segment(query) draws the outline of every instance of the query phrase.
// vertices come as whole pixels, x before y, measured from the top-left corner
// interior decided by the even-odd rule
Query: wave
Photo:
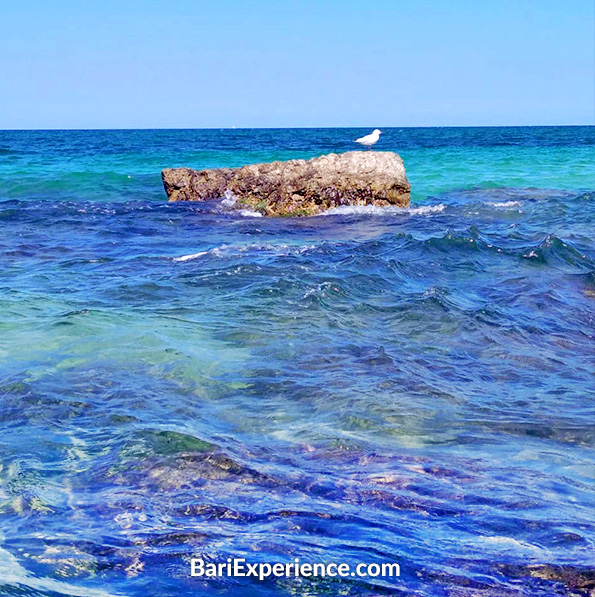
[[[238,212],[242,217],[264,217],[261,213],[254,211],[246,209],[243,209]]]
[[[562,266],[578,267],[582,271],[587,271],[592,270],[595,266],[593,259],[581,251],[571,243],[563,240],[552,234],[548,234],[542,241],[524,251],[522,255],[524,259],[534,260],[537,262],[547,263],[551,265],[556,264]]]
[[[272,256],[281,257],[294,254],[302,254],[317,247],[317,245],[293,245],[281,243],[251,243],[244,245],[229,245],[225,244],[206,250],[195,253],[172,258],[176,262],[184,262],[196,259],[204,256],[223,257],[227,258],[240,256],[249,252],[253,252],[259,255],[267,254]]]
[[[489,204],[495,207],[509,208],[514,207],[518,207],[522,205],[522,201],[516,201],[512,200],[510,201],[500,202],[496,202]]]
[[[3,571],[1,583],[11,585],[15,588],[15,593],[20,591],[17,587],[24,589],[26,593],[29,593],[28,589],[34,594],[41,593],[67,597],[114,597],[118,594],[111,593],[98,589],[87,587],[78,587],[60,580],[49,578],[37,578],[20,564],[15,556],[0,547],[0,565]]]
[[[237,197],[230,191],[226,190],[224,194],[224,198],[221,202],[222,207],[230,208],[234,207],[237,201]]]
[[[173,258],[173,261],[179,262],[183,262],[199,258],[200,257],[208,254],[212,251],[202,251],[197,253],[186,255],[179,257]]]
[[[394,206],[381,207],[372,205],[358,206],[342,206],[330,209],[320,214],[321,216],[344,215],[370,215],[374,216],[397,215],[429,215],[443,212],[447,208],[443,203],[436,205],[432,205],[406,208]]]
[[[244,261],[253,263],[265,259],[273,262],[289,256],[300,257],[308,254],[308,258],[323,261],[348,254],[360,264],[373,262],[379,266],[383,260],[378,261],[374,256],[379,250],[382,255],[384,248],[392,247],[399,236],[399,253],[411,255],[443,255],[449,260],[464,252],[478,267],[488,255],[517,260],[536,266],[552,267],[569,274],[584,274],[595,270],[595,261],[592,255],[569,241],[552,234],[543,235],[537,241],[533,238],[519,238],[514,236],[494,238],[473,226],[465,231],[448,231],[444,234],[422,238],[410,234],[388,235],[383,241],[363,242],[325,241],[316,243],[300,244],[267,242],[263,243],[225,244],[173,257],[172,261],[182,263],[199,259],[212,259],[231,260],[240,258]]]

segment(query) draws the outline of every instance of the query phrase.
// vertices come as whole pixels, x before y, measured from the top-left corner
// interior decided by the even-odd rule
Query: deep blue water
[[[314,595],[523,596],[588,595],[595,586],[595,312],[595,127],[387,129],[376,148],[400,152],[413,188],[411,209],[349,209],[312,218],[266,219],[228,211],[220,204],[167,204],[159,175],[164,166],[217,167],[351,150],[362,130],[0,131],[0,594],[33,596],[84,595]],[[249,562],[400,563],[399,578],[335,579],[190,579],[190,557],[214,562],[242,556]]]

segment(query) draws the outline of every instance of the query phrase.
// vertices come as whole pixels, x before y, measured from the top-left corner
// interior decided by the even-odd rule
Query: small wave
[[[406,210],[409,214],[414,215],[426,215],[436,213],[440,213],[444,211],[447,205],[441,204],[437,205],[427,206],[422,206],[415,208],[407,208]]]
[[[566,271],[577,273],[576,270],[581,271],[592,271],[593,265],[593,260],[585,253],[581,251],[570,242],[565,241],[553,234],[548,234],[538,245],[527,247],[523,252],[522,257],[537,263],[545,263],[556,266]]]
[[[359,206],[343,206],[330,209],[320,214],[324,216],[333,215],[427,215],[444,212],[446,204],[432,205],[406,208],[393,206],[381,207],[371,205]]]
[[[208,255],[216,257],[236,257],[249,252],[255,252],[259,254],[266,254],[276,256],[298,255],[313,249],[318,245],[307,245],[275,244],[273,243],[251,243],[244,245],[229,245],[225,244],[208,250],[173,258],[173,261],[180,262],[188,261]]]
[[[262,214],[258,212],[246,209],[239,210],[239,214],[244,217],[262,217]]]
[[[231,208],[235,205],[237,201],[237,197],[230,191],[226,190],[224,194],[224,198],[221,202],[222,207]]]
[[[522,201],[516,201],[510,200],[512,201],[499,202],[491,203],[492,206],[497,207],[507,208],[514,207],[518,207],[522,205]]]
[[[183,262],[195,259],[200,257],[209,253],[209,251],[203,251],[193,254],[186,255],[179,257],[173,258],[173,261],[179,262]]]
[[[45,593],[43,594],[51,593],[58,596],[79,597],[115,597],[116,593],[109,593],[102,590],[88,587],[78,587],[60,580],[48,578],[37,578],[20,564],[15,556],[4,549],[0,548],[0,563],[3,573],[3,584],[5,588],[7,584],[19,591],[17,587],[24,589],[26,593],[32,594]]]

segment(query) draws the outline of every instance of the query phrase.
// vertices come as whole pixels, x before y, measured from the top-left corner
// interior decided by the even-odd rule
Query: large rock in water
[[[308,160],[293,160],[249,165],[238,168],[226,168],[197,171],[187,168],[165,169],[161,174],[169,201],[202,201],[221,198],[232,193],[236,200],[235,207],[250,209],[269,216],[294,216],[313,215],[334,207],[371,205],[382,206],[396,205],[404,207],[409,205],[410,187],[401,157],[394,152],[355,151],[341,154],[330,154]]]

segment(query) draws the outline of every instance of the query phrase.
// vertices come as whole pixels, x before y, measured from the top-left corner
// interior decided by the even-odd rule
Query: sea
[[[0,131],[0,595],[39,597],[178,596],[299,596],[542,597],[595,594],[595,126],[385,129],[374,151],[397,151],[403,159],[412,189],[410,208],[342,207],[314,217],[270,218],[231,208],[229,198],[205,203],[168,203],[160,178],[162,168],[183,166],[198,169],[316,156],[358,149],[352,141],[372,129],[77,130]],[[225,564],[237,561],[239,566],[334,565],[323,574],[232,576]],[[223,564],[220,576],[190,575],[193,570]]]

